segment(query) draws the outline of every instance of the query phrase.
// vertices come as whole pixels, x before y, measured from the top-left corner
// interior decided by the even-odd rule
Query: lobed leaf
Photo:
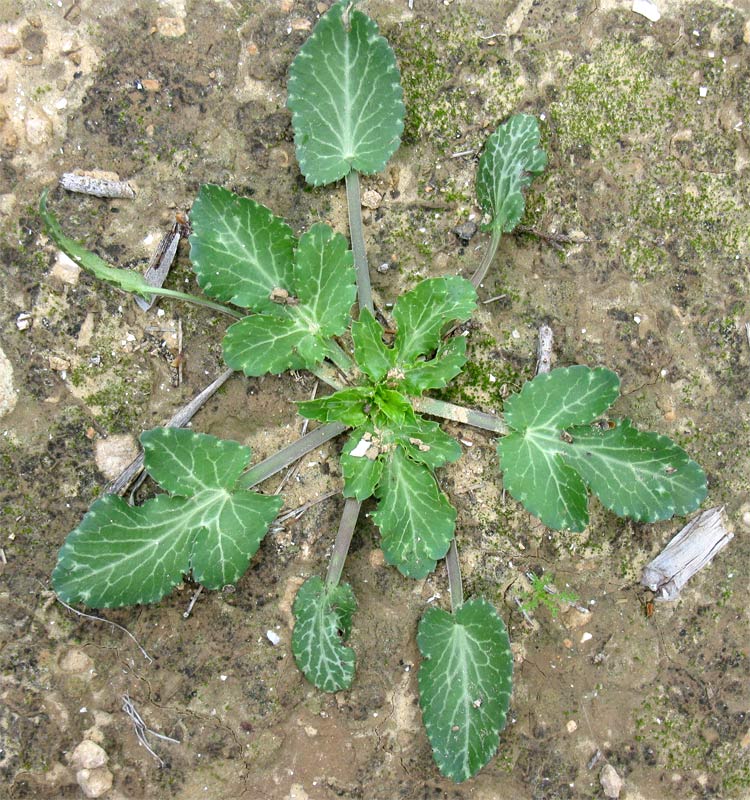
[[[299,589],[293,607],[295,622],[292,639],[292,651],[298,667],[309,681],[323,691],[334,692],[349,688],[353,680],[355,672],[355,655],[353,649],[342,644],[350,637],[352,617],[357,605],[351,586],[344,584],[329,586],[320,577],[315,576],[308,579]]]
[[[296,240],[290,227],[266,207],[251,199],[238,196],[225,188],[205,183],[201,188],[190,212],[192,232],[190,239],[190,255],[199,285],[211,297],[259,312],[276,313],[278,307],[269,297],[275,288],[290,289]]]
[[[372,513],[372,519],[380,529],[382,540],[381,545],[387,562],[396,566],[406,577],[423,578],[435,568],[437,561],[445,556],[454,534],[456,512],[444,493],[440,490],[430,469],[425,464],[414,462],[398,444],[384,459],[382,476],[375,491],[379,501],[376,511]]]
[[[505,420],[514,431],[499,441],[498,450],[504,485],[513,496],[552,529],[581,531],[589,523],[587,486],[595,492],[605,506],[619,515],[642,521],[657,521],[695,510],[706,496],[706,480],[703,471],[685,452],[665,436],[637,431],[627,419],[607,429],[587,425],[606,410],[618,395],[619,381],[614,373],[606,369],[577,366],[554,370],[527,383],[519,394],[505,401]]]
[[[349,314],[356,297],[356,288],[352,254],[347,248],[346,240],[325,224],[317,223],[300,238],[291,271],[285,285],[275,287],[286,291],[289,296],[284,303],[270,302],[270,312],[246,317],[228,328],[223,341],[224,358],[229,367],[242,371],[249,376],[258,376],[268,373],[278,374],[286,370],[314,366],[326,356],[329,338],[344,332],[349,324]]]
[[[337,421],[348,426],[355,427],[363,424],[368,418],[364,410],[366,404],[371,398],[373,389],[367,387],[353,387],[335,392],[331,395],[313,400],[298,402],[297,407],[300,414],[306,418],[327,422]]]
[[[352,9],[345,25],[344,12],[348,3],[344,0],[332,6],[320,20],[292,63],[288,84],[288,106],[291,111],[297,155],[301,170],[308,182],[314,185],[326,184],[344,177],[353,169],[366,174],[380,172],[398,147],[403,127],[404,108],[399,74],[394,54],[386,40],[380,36],[376,23],[360,11]]]
[[[437,389],[445,387],[454,378],[459,375],[467,360],[466,353],[466,338],[459,336],[440,343],[435,357],[430,360],[418,362],[413,366],[404,370],[404,378],[401,385],[406,392],[413,395],[420,395],[429,389]]]
[[[470,282],[458,276],[447,276],[423,280],[399,298],[394,307],[393,315],[398,327],[394,345],[396,353],[396,363],[401,366],[413,366],[419,356],[429,354],[439,347],[441,332],[449,322],[467,320],[476,308],[476,291]]]
[[[477,195],[484,212],[492,217],[488,228],[499,233],[512,231],[523,216],[525,205],[523,191],[530,183],[533,176],[542,173],[548,160],[546,154],[539,146],[540,135],[537,118],[529,115],[519,114],[513,116],[496,130],[488,139],[479,163],[477,179]]]
[[[352,432],[344,446],[340,459],[344,481],[344,496],[362,501],[372,496],[381,478],[383,470],[383,459],[380,455],[378,441],[373,442],[374,427],[369,423],[358,428]]]
[[[125,291],[133,293],[147,299],[151,298],[153,289],[139,272],[111,267],[99,257],[85,248],[80,243],[64,234],[54,213],[49,210],[47,204],[48,192],[45,188],[40,198],[39,213],[48,234],[59,248],[74,261],[97,278],[112,284]]]
[[[92,607],[113,607],[157,601],[182,580],[182,575],[192,570],[194,579],[212,590],[238,581],[284,501],[279,497],[268,497],[252,492],[234,489],[240,474],[250,461],[250,448],[185,429],[159,428],[142,434],[146,468],[173,496],[160,495],[135,508],[127,505],[121,498],[109,495],[96,501],[61,549],[53,576],[54,588],[65,602],[82,602]]]
[[[462,782],[477,773],[495,754],[499,741],[499,732],[505,727],[511,692],[513,660],[506,628],[493,606],[480,597],[464,603],[453,615],[439,608],[431,608],[420,621],[417,640],[423,660],[419,668],[419,693],[423,719],[436,763],[442,774],[457,782]]]

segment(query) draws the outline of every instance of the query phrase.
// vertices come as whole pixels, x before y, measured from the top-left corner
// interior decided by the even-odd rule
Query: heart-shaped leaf
[[[240,197],[228,190],[215,185],[202,185],[190,213],[192,232],[190,239],[190,257],[199,284],[207,294],[217,299],[259,312],[275,313],[276,307],[270,296],[275,288],[290,289],[293,256],[296,240],[290,227],[266,207],[248,198]]]
[[[638,431],[626,420],[611,428],[586,425],[607,410],[619,394],[619,379],[607,369],[577,366],[555,370],[538,376],[505,402],[505,419],[513,431],[498,442],[498,450],[504,485],[513,496],[552,529],[583,531],[588,522],[587,484],[605,505],[619,515],[642,521],[654,521],[689,512],[698,507],[706,495],[706,479],[702,470],[684,451],[666,437]]]
[[[355,652],[343,644],[349,637],[351,631],[352,617],[357,605],[352,588],[347,584],[330,586],[316,576],[308,579],[299,589],[293,607],[295,623],[292,639],[293,654],[298,667],[309,681],[323,691],[334,692],[349,688],[355,675]]]
[[[194,579],[212,590],[234,583],[241,577],[281,506],[282,499],[233,488],[250,459],[250,448],[185,429],[159,428],[142,434],[146,468],[173,496],[160,495],[136,507],[129,506],[120,498],[109,494],[95,502],[78,527],[68,537],[61,550],[53,577],[54,588],[65,602],[82,602],[92,607],[112,607],[157,601],[182,580],[182,575],[192,570]]]
[[[537,119],[531,115],[519,114],[513,116],[493,133],[487,141],[479,163],[477,179],[477,195],[484,212],[492,217],[487,227],[499,234],[512,231],[523,216],[525,205],[523,191],[530,183],[533,176],[542,173],[547,163],[546,153],[539,148],[540,135]]]
[[[352,9],[345,21],[344,13],[348,3],[344,1],[334,4],[320,20],[292,63],[288,84],[288,106],[292,113],[297,155],[301,170],[307,181],[314,185],[326,184],[344,177],[353,169],[366,174],[380,172],[398,147],[403,127],[404,110],[400,77],[393,52],[385,39],[379,35],[377,25],[362,12]]]
[[[505,727],[511,692],[513,660],[506,628],[493,606],[480,597],[464,603],[453,615],[439,608],[431,608],[420,621],[417,640],[424,661],[420,664],[418,677],[420,702],[424,722],[436,762],[442,774],[457,782],[462,782],[478,772],[495,754],[499,741],[499,732]]]
[[[375,491],[379,501],[376,511],[372,513],[372,519],[380,529],[382,539],[381,544],[387,562],[395,566],[407,577],[423,578],[435,569],[436,562],[446,554],[455,530],[456,511],[446,496],[438,487],[432,471],[424,464],[413,461],[399,444],[385,457],[382,476]]]
[[[352,256],[345,239],[322,222],[314,225],[300,238],[292,267],[284,285],[275,288],[282,290],[266,313],[245,317],[227,330],[223,343],[224,359],[229,366],[251,376],[259,376],[269,372],[275,374],[291,369],[314,366],[326,356],[329,338],[344,332],[349,324],[349,313],[356,297],[355,275]]]

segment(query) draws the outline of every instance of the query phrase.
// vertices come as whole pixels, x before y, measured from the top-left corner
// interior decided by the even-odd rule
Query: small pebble
[[[100,767],[96,769],[81,769],[76,774],[76,779],[79,786],[87,798],[97,798],[102,796],[108,792],[111,788],[113,783],[113,774],[105,767]]]
[[[158,92],[160,89],[160,81],[153,79],[143,79],[141,82],[143,89],[148,92]]]
[[[612,800],[618,799],[624,782],[615,769],[611,764],[606,764],[603,768],[600,774],[600,783],[606,797]]]
[[[185,24],[183,18],[171,17],[158,17],[155,23],[157,32],[164,37],[173,38],[178,38],[186,33]]]
[[[272,630],[266,630],[266,636],[270,643],[275,646],[279,645],[281,639],[279,635]]]
[[[382,201],[382,195],[374,189],[369,189],[363,192],[361,201],[362,207],[374,210],[375,209],[379,208]]]
[[[588,632],[584,632],[581,638],[581,643],[585,643],[593,638],[592,634]]]
[[[70,760],[71,766],[75,769],[83,769],[92,770],[105,765],[108,760],[108,755],[102,747],[94,742],[86,739],[79,743],[71,755]]]
[[[570,720],[566,725],[566,729],[569,734],[573,733],[577,730],[578,726],[576,721],[574,720]]]
[[[14,54],[20,49],[21,44],[17,36],[6,29],[0,29],[0,55],[8,56]]]

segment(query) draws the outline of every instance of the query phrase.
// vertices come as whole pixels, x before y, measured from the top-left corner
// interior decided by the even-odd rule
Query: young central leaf
[[[146,469],[172,496],[160,495],[135,508],[127,505],[121,498],[109,495],[97,500],[63,545],[53,577],[54,588],[65,602],[82,602],[94,608],[150,603],[160,599],[191,570],[195,580],[210,589],[219,589],[240,579],[282,503],[282,499],[233,488],[250,461],[250,448],[185,429],[158,428],[142,434]]]
[[[512,231],[521,219],[525,205],[523,191],[530,183],[533,176],[542,173],[547,162],[546,153],[538,147],[540,137],[537,119],[529,115],[519,114],[512,117],[489,137],[479,163],[477,179],[477,195],[484,212],[492,217],[488,228],[499,234]]]
[[[292,63],[288,85],[288,106],[291,111],[298,161],[306,180],[313,185],[326,184],[344,177],[353,169],[366,174],[379,173],[399,145],[404,115],[400,77],[393,52],[385,39],[379,36],[377,24],[360,11],[351,9],[347,26],[343,16],[348,3],[344,0],[332,6],[322,18]]]
[[[351,586],[344,584],[330,587],[316,576],[308,579],[299,589],[293,607],[295,623],[292,639],[292,649],[296,663],[307,679],[319,689],[329,692],[336,692],[350,687],[355,673],[355,655],[353,649],[342,644],[350,637],[352,617],[357,605]]]
[[[457,276],[446,276],[422,281],[398,300],[394,308],[393,315],[398,327],[394,345],[397,364],[406,367],[413,366],[419,356],[426,355],[437,349],[443,329],[450,322],[467,320],[476,309],[476,291],[469,281]]]
[[[587,484],[605,506],[619,515],[651,522],[694,511],[706,496],[705,475],[683,450],[666,437],[638,431],[626,420],[605,429],[589,425],[611,405],[619,394],[619,381],[615,373],[605,369],[575,366],[540,375],[525,385],[521,392],[506,401],[504,411],[506,420],[513,431],[498,442],[498,451],[504,484],[510,493],[550,528],[582,531],[588,523]]]
[[[248,198],[240,197],[219,186],[207,184],[202,186],[190,212],[192,232],[190,239],[190,257],[200,286],[209,296],[260,312],[274,312],[271,294],[276,287],[288,288],[293,264],[293,254],[296,241],[289,226],[264,206]]]
[[[229,366],[251,376],[259,376],[269,372],[277,374],[286,370],[313,366],[325,357],[330,337],[344,333],[349,323],[349,313],[356,297],[355,275],[352,255],[343,236],[334,233],[328,225],[317,223],[300,238],[292,267],[285,279],[269,296],[274,298],[263,313],[243,318],[228,329],[223,342],[224,357]]]
[[[513,661],[506,627],[494,608],[485,600],[477,598],[464,603],[453,615],[439,608],[431,608],[420,621],[417,642],[424,660],[419,666],[419,692],[423,718],[436,763],[443,774],[457,782],[462,782],[475,774],[490,760],[497,750],[500,731],[504,728],[511,695]]]

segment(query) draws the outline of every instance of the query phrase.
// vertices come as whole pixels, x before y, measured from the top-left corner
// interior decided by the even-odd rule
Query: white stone
[[[652,22],[658,22],[661,16],[660,12],[655,3],[654,3],[649,0],[633,0],[632,11],[645,17]]]
[[[11,363],[1,348],[0,351],[0,417],[10,413],[15,407],[17,400],[17,391],[14,386],[13,377],[13,368]]]
[[[50,276],[70,285],[77,285],[79,278],[81,269],[79,265],[61,251],[58,251],[55,262],[51,271]]]
[[[139,451],[135,438],[127,433],[119,435],[112,435],[105,439],[98,439],[95,444],[95,460],[98,468],[108,480],[113,480],[124,470],[133,459],[137,457]]]
[[[274,631],[270,629],[266,631],[266,635],[268,639],[272,645],[276,646],[280,643],[281,639]]]
[[[174,38],[180,37],[186,33],[186,27],[183,19],[178,17],[158,17],[156,20],[156,27],[159,34],[165,37]]]
[[[374,210],[381,206],[382,196],[378,191],[371,189],[363,191],[362,200],[362,207]]]
[[[31,107],[27,110],[24,121],[25,127],[25,133],[27,144],[32,148],[40,148],[46,146],[51,140],[53,133],[53,127],[52,122],[45,112],[38,108]]]
[[[602,770],[600,776],[600,783],[606,797],[615,800],[619,797],[624,782],[615,769],[611,764],[606,764]]]
[[[70,759],[71,766],[75,769],[80,770],[93,770],[103,766],[108,762],[108,755],[100,745],[90,740],[86,739],[79,743],[73,752]]]
[[[100,767],[95,769],[82,769],[77,772],[76,777],[78,784],[84,793],[88,798],[99,798],[111,789],[113,782],[113,775],[106,767]]]

